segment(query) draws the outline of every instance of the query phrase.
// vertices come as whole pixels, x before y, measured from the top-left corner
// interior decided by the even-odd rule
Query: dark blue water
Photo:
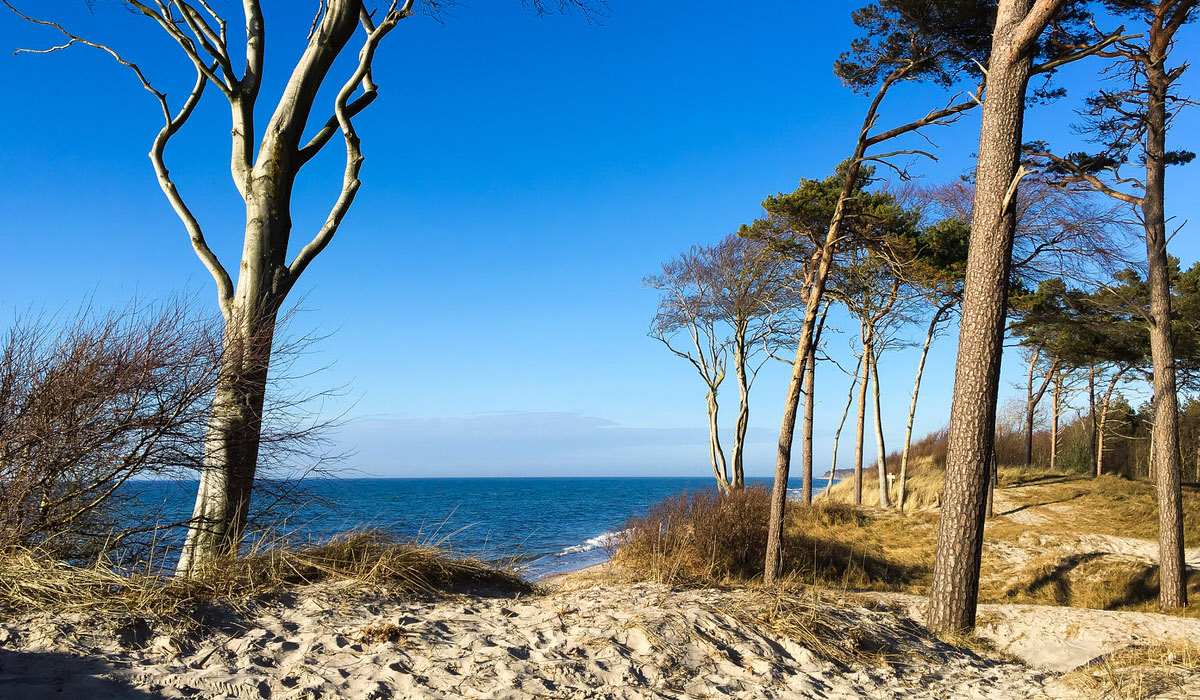
[[[605,543],[625,522],[659,500],[675,493],[715,488],[712,478],[509,478],[427,479],[360,479],[307,481],[304,485],[312,499],[308,505],[292,506],[290,516],[282,528],[296,540],[319,541],[350,529],[379,528],[402,538],[443,544],[454,550],[494,561],[515,560],[532,578],[577,569],[605,560],[609,553]],[[197,484],[174,482],[141,485],[144,500],[165,505],[164,521],[187,518]],[[750,478],[749,482],[770,486],[770,480]],[[823,488],[826,480],[814,479],[814,488]]]

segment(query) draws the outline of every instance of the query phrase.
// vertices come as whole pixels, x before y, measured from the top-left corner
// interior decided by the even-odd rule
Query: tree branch
[[[370,30],[360,54],[358,67],[339,92],[335,100],[335,117],[344,137],[346,148],[346,163],[341,192],[324,224],[312,240],[302,248],[288,268],[285,283],[290,287],[312,261],[326,247],[338,230],[361,185],[358,175],[363,161],[359,139],[352,122],[353,115],[347,103],[350,97],[369,73],[375,52],[381,40],[403,19],[410,16],[413,0],[408,0],[401,9],[396,10],[394,1],[382,23]],[[360,110],[368,104],[369,100],[359,106]],[[364,22],[364,29],[370,24]]]

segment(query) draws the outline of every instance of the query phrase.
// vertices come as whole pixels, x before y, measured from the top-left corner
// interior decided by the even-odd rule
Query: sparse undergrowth
[[[761,579],[765,550],[769,493],[761,488],[749,488],[725,498],[708,491],[673,496],[652,507],[646,514],[628,521],[614,558],[614,566],[641,579],[677,585],[734,585],[754,583]],[[900,518],[884,519],[831,501],[820,501],[810,507],[794,505],[789,509],[783,548],[783,574],[792,585],[816,585],[845,588],[877,588],[893,590],[898,586],[919,585],[929,574],[919,556],[908,556],[904,544],[923,539],[913,531],[932,530],[928,522]],[[881,546],[884,541],[890,542],[890,551]]]
[[[1152,485],[1111,476],[1096,479],[1043,470],[1001,467],[997,514],[986,526],[980,602],[1041,604],[1113,610],[1157,611],[1200,617],[1200,573],[1189,571],[1188,587],[1192,604],[1183,610],[1161,611],[1157,605],[1157,567],[1149,560],[1156,556],[1157,515]],[[790,504],[784,546],[784,576],[789,585],[926,594],[936,543],[938,512],[927,509],[901,514],[869,507],[855,508],[837,500],[818,499],[813,506]],[[615,570],[628,578],[680,585],[754,586],[760,583],[765,549],[768,494],[760,489],[749,489],[724,500],[711,491],[674,496],[629,522],[614,558]],[[910,502],[933,503],[940,492],[936,471],[926,470],[910,481]],[[1200,491],[1185,486],[1185,523],[1190,547],[1200,535]],[[1113,542],[1145,550],[1151,555],[1100,551]],[[1134,539],[1090,541],[1088,534]],[[1033,517],[1025,521],[1007,517],[1019,513]],[[864,498],[876,490],[864,487]]]
[[[0,610],[36,613],[66,611],[153,617],[176,623],[185,623],[204,605],[236,607],[308,584],[333,583],[382,595],[432,595],[466,589],[511,593],[530,591],[530,585],[514,573],[496,568],[478,559],[455,557],[441,547],[397,542],[376,531],[346,533],[320,545],[302,548],[277,545],[263,547],[247,556],[221,561],[190,577],[178,578],[147,574],[125,575],[102,565],[76,567],[48,557],[40,551],[23,549],[0,554]]]

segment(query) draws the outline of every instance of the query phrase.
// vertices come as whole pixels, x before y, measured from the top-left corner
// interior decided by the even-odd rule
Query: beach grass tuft
[[[222,560],[186,578],[144,573],[126,574],[100,563],[88,566],[76,566],[54,559],[37,550],[21,549],[0,553],[0,609],[15,612],[79,611],[155,617],[175,621],[188,617],[203,605],[239,606],[310,584],[335,583],[344,587],[384,595],[402,594],[432,596],[463,589],[511,594],[530,591],[532,587],[517,574],[475,558],[457,556],[439,546],[397,541],[378,531],[354,531],[312,546],[294,547],[282,542],[258,545],[246,556]]]

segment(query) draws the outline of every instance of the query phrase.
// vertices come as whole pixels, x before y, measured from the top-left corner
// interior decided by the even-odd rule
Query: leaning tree
[[[183,575],[226,555],[235,554],[243,538],[257,468],[271,350],[280,308],[304,271],[335,237],[361,186],[360,173],[364,159],[354,119],[378,98],[373,69],[378,46],[394,29],[421,6],[436,10],[436,0],[392,0],[373,9],[365,0],[319,0],[303,52],[292,67],[264,126],[256,122],[267,64],[265,4],[258,0],[242,0],[242,18],[232,26],[207,0],[121,0],[121,5],[146,20],[147,31],[161,32],[173,42],[182,58],[194,68],[195,78],[182,100],[172,100],[137,62],[128,59],[120,41],[137,44],[133,37],[116,37],[112,43],[79,36],[57,22],[25,14],[6,0],[5,4],[24,19],[57,31],[66,41],[41,53],[82,45],[101,50],[128,69],[161,109],[163,122],[148,153],[162,191],[183,224],[195,253],[216,282],[217,300],[225,322],[223,358],[210,410],[200,483],[190,528],[177,569]],[[200,217],[188,204],[168,169],[165,153],[170,140],[194,118],[202,101],[213,94],[229,108],[230,170],[234,187],[244,202],[243,252],[234,279],[211,249]],[[339,137],[345,148],[345,165],[327,218],[289,260],[293,223],[291,214],[294,184],[302,170],[332,141]],[[337,90],[327,119],[313,123],[311,118],[321,89],[330,82]],[[357,58],[346,76],[331,78],[331,70],[358,33]],[[587,8],[587,0],[544,0],[549,5]],[[293,3],[279,3],[276,12],[295,11]],[[530,4],[542,10],[542,0],[528,0]]]
[[[905,83],[927,81],[947,86],[955,83],[965,64],[985,50],[988,14],[987,8],[951,0],[933,3],[914,0],[884,0],[856,10],[852,19],[865,32],[836,63],[834,72],[852,89],[872,96],[849,157],[838,173],[842,186],[834,198],[812,203],[812,207],[824,206],[830,213],[826,218],[810,220],[807,228],[796,232],[812,250],[805,263],[805,310],[782,417],[770,510],[764,582],[772,585],[779,574],[788,480],[798,409],[809,357],[829,275],[842,240],[864,167],[874,162],[892,165],[891,159],[901,156],[930,155],[923,150],[901,147],[888,151],[884,145],[929,126],[949,124],[978,103],[975,97],[949,103],[911,121],[889,128],[879,128],[880,108],[892,88]]]

